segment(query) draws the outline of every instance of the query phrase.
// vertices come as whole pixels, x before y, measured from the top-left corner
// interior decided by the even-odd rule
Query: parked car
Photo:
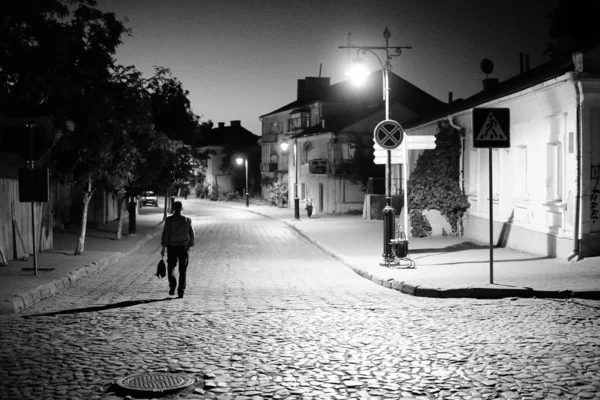
[[[147,191],[142,194],[140,198],[140,207],[147,205],[152,205],[156,207],[158,207],[158,195],[155,193],[151,191]]]

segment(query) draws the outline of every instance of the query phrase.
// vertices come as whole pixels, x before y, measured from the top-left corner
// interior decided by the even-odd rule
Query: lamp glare
[[[362,59],[353,59],[348,71],[345,75],[349,77],[352,82],[355,86],[362,86],[365,84],[366,80],[370,73]]]

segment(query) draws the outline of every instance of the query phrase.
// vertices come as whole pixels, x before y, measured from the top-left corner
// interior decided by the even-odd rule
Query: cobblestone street
[[[168,281],[154,276],[161,246],[157,237],[135,253],[98,274],[86,278],[72,288],[14,315],[0,316],[0,399],[118,399],[110,390],[115,380],[130,374],[149,371],[184,372],[196,378],[195,386],[166,398],[237,400],[285,399],[600,399],[600,302],[583,300],[506,299],[500,300],[438,299],[409,296],[380,286],[360,276],[314,246],[285,224],[246,211],[196,205],[183,211],[193,217],[197,238],[190,257],[187,291],[183,300],[168,296]]]

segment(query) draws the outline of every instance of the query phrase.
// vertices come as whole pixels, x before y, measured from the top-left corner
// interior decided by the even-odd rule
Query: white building
[[[473,148],[472,108],[508,108],[510,112],[510,148],[492,149],[492,192],[494,243],[546,256],[573,259],[600,255],[600,47],[592,51],[574,54],[571,61],[549,63],[524,72],[504,82],[485,80],[490,87],[470,98],[452,103],[443,111],[429,118],[411,122],[405,126],[408,135],[435,135],[439,121],[447,121],[465,133],[462,151],[462,185],[471,205],[464,223],[466,236],[485,242],[489,242],[489,150]]]

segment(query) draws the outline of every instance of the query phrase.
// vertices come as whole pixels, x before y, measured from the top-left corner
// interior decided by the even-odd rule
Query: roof
[[[260,137],[254,134],[240,125],[233,125],[231,126],[218,126],[210,130],[208,134],[199,147],[218,146],[224,146],[227,144],[234,144],[237,146],[256,146],[257,142]]]
[[[573,70],[573,62],[569,59],[555,60],[531,69],[502,82],[497,83],[493,88],[479,92],[469,98],[457,100],[434,111],[423,115],[406,123],[404,128],[407,129],[440,119],[445,118],[450,115],[470,109],[493,100],[513,94],[562,75]]]
[[[294,101],[266,114],[261,115],[259,118],[261,118],[289,110],[292,111],[306,109],[312,104],[318,101],[322,102],[345,103],[356,102],[357,99],[366,101],[370,103],[383,106],[382,89],[382,70],[378,70],[370,75],[367,83],[364,88],[359,91],[353,87],[350,81],[343,81],[329,86],[323,95],[319,97],[304,101]],[[421,114],[434,108],[438,108],[445,103],[428,94],[404,79],[389,71],[390,97],[390,102],[400,102],[407,107],[412,109],[417,114]]]

